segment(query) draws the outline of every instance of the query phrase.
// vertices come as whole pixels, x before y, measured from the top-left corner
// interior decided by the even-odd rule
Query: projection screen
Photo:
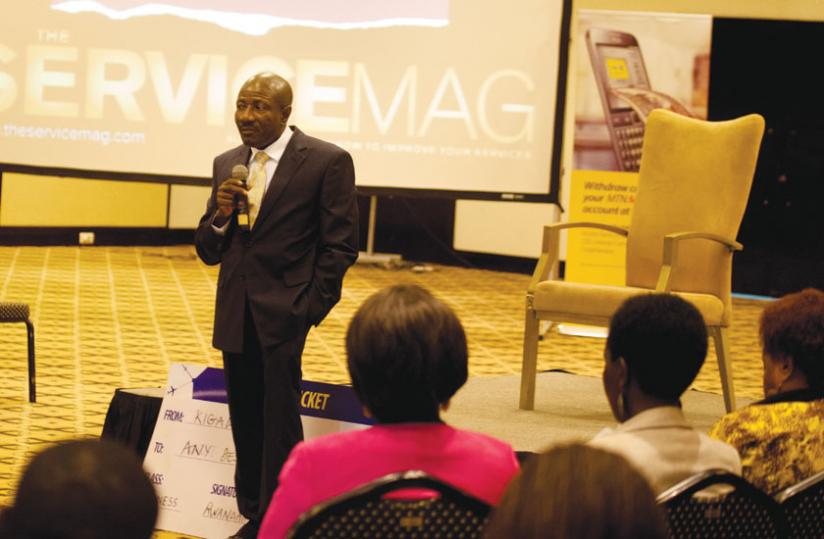
[[[421,189],[510,198],[554,200],[557,194],[557,158],[562,119],[556,117],[565,75],[567,19],[565,0],[346,0],[169,0],[150,2],[131,0],[27,0],[3,8],[0,37],[0,163],[38,167],[182,177],[209,177],[212,157],[240,142],[232,120],[237,89],[252,73],[267,70],[281,74],[293,84],[296,94],[291,121],[305,132],[340,144],[354,155],[359,187],[392,190]]]

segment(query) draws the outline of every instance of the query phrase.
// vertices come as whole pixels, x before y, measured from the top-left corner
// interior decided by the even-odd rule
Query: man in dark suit
[[[194,238],[198,254],[207,265],[221,264],[216,299],[213,345],[222,351],[233,436],[237,453],[235,480],[239,512],[249,520],[234,537],[253,538],[277,484],[278,473],[293,446],[304,437],[299,415],[301,356],[310,325],[318,325],[340,298],[343,275],[357,258],[357,209],[353,160],[345,150],[287,127],[293,92],[284,78],[264,72],[247,80],[237,96],[235,119],[243,144],[214,158],[212,193]],[[248,227],[242,226],[247,216],[238,214],[238,200],[248,208]],[[232,170],[238,165],[249,167],[248,180]]]

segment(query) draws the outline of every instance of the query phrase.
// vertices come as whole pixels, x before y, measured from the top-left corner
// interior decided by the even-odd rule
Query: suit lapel
[[[255,229],[258,223],[267,217],[274,207],[277,200],[281,195],[287,185],[291,180],[305,158],[308,152],[308,147],[306,144],[304,136],[300,130],[295,128],[292,137],[283,154],[277,166],[273,177],[264,195],[256,222]]]
[[[234,166],[239,165],[247,166],[251,155],[251,148],[244,145],[242,145],[235,148],[229,157],[225,162],[223,169],[219,171],[220,175],[218,177],[219,181],[221,182],[231,177],[231,173]]]
[[[238,164],[242,165],[247,166],[250,159],[252,150],[249,146],[243,145],[238,147],[236,152],[230,161],[230,169],[229,171],[231,175],[231,169]]]

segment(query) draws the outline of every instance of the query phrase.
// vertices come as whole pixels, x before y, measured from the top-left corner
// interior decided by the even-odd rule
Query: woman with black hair
[[[702,315],[694,306],[679,296],[667,294],[644,294],[627,299],[613,315],[604,354],[603,384],[613,415],[620,424],[615,429],[605,429],[588,444],[621,454],[647,478],[657,494],[692,475],[712,469],[722,469],[740,476],[741,462],[735,449],[698,431],[688,423],[681,408],[680,398],[694,380],[704,362],[707,351],[707,331]]]
[[[364,302],[351,321],[346,337],[348,365],[353,387],[367,414],[376,420],[376,425],[366,429],[328,435],[298,444],[293,450],[280,475],[278,488],[266,513],[259,538],[281,538],[304,511],[323,501],[390,473],[411,470],[421,470],[490,504],[496,504],[518,467],[514,452],[508,444],[487,436],[450,427],[440,420],[440,411],[446,409],[451,398],[466,381],[468,354],[465,334],[459,320],[451,309],[422,288],[412,285],[397,285],[378,292]]]

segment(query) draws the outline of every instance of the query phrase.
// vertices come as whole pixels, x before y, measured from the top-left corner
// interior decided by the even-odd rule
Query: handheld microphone
[[[248,232],[250,230],[249,207],[247,197],[239,194],[236,197],[235,203],[237,210],[237,222],[240,229]],[[248,169],[245,165],[239,164],[232,167],[231,177],[242,181],[244,189],[246,189],[246,178],[249,173]]]

